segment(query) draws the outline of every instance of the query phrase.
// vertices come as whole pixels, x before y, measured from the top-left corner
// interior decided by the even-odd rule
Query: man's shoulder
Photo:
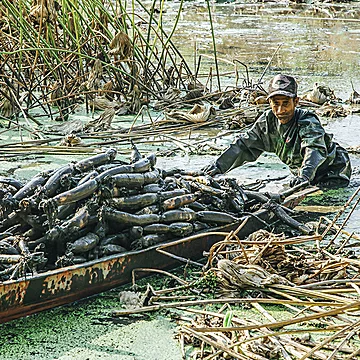
[[[263,114],[258,118],[249,131],[250,133],[254,133],[263,138],[268,136],[277,132],[276,128],[277,129],[279,122],[275,116],[271,109],[263,112]]]
[[[274,114],[271,109],[267,109],[269,110],[264,111],[260,117],[256,120],[257,123],[271,122],[276,120],[276,118]]]
[[[295,113],[295,117],[296,117],[299,124],[302,125],[313,124],[317,124],[321,126],[321,123],[316,113],[311,110],[306,109],[296,108]]]

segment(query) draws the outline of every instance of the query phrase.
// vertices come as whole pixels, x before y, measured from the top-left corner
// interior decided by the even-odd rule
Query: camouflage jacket
[[[264,151],[274,153],[288,166],[294,175],[305,177],[311,181],[316,182],[323,178],[341,178],[342,180],[349,181],[351,173],[350,161],[346,150],[341,147],[336,143],[332,141],[332,135],[326,133],[317,116],[313,113],[307,110],[296,108],[294,116],[292,120],[286,124],[281,124],[271,110],[266,111],[254,124],[250,130],[240,136],[228,149],[224,151],[216,161],[216,165],[222,173],[226,172],[245,163],[255,161]]]

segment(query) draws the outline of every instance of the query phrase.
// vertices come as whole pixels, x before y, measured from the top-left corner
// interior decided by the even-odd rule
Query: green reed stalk
[[[217,75],[218,85],[218,90],[221,91],[221,86],[220,82],[219,69],[217,57],[216,43],[215,39],[214,28],[212,19],[212,15],[211,11],[210,4],[209,0],[206,0],[209,17],[210,24],[211,28],[212,39],[213,45],[214,58]]]
[[[157,22],[156,34],[157,33],[159,33],[159,30],[162,29],[163,29],[163,14],[164,0],[160,0],[160,7],[159,18]],[[153,49],[155,49],[157,41],[157,37],[155,37],[152,45]],[[162,30],[160,33],[162,42],[163,42],[163,37],[164,33]]]
[[[148,72],[149,64],[154,66],[150,60],[151,55],[153,55],[158,62],[157,69],[155,66],[155,71],[152,71],[152,76],[149,80],[153,79],[157,73],[159,68],[166,66],[163,64],[161,64],[161,59],[163,59],[167,54],[171,60],[174,67],[177,72],[181,82],[183,82],[181,75],[178,69],[175,61],[171,55],[167,46],[165,50],[164,42],[161,36],[164,35],[168,42],[171,46],[171,50],[180,57],[182,63],[186,70],[188,74],[191,74],[191,71],[185,60],[181,54],[178,50],[174,45],[171,40],[167,35],[162,27],[159,27],[160,33],[157,32],[157,28],[154,28],[152,24],[148,22],[149,26],[148,35],[152,30],[161,42],[163,46],[162,51],[160,57],[157,55],[149,41],[145,38],[141,31],[137,31],[138,38],[144,42],[146,48],[145,53],[134,44],[134,55],[139,62],[143,64],[145,74],[149,73]],[[151,12],[147,9],[140,3],[138,3],[143,9],[147,14],[151,16]],[[127,13],[126,14],[124,9],[123,12],[127,18],[131,21],[132,17]],[[146,50],[149,54],[149,48],[152,54],[150,55],[146,55]],[[154,24],[157,25],[158,23],[154,17]],[[137,15],[142,21],[146,20]]]
[[[21,30],[23,35],[23,40],[22,44],[27,47],[31,44],[34,49],[42,48],[40,45],[40,43],[45,47],[49,48],[53,47],[42,37],[40,37],[40,42],[38,46],[37,47],[37,42],[38,34],[36,30],[20,13],[20,11],[8,0],[3,0],[5,5],[9,11],[10,14],[13,18],[10,20],[15,20],[14,22],[10,22],[10,26],[15,29],[18,29],[19,33]],[[51,69],[51,64],[48,57],[43,56],[43,59],[47,64]],[[62,60],[55,54],[50,54],[55,57],[50,59],[52,60],[56,59],[58,61]]]
[[[151,32],[152,26],[151,26],[154,14],[155,7],[157,0],[154,0],[152,3],[149,15],[148,27],[147,32],[146,44],[145,53],[146,60],[147,58],[149,63],[150,62],[149,51],[149,49],[151,49],[150,43],[151,39]]]
[[[165,32],[165,31],[161,26],[159,29],[166,39],[169,39],[168,42],[171,46],[172,50],[176,53],[184,64],[185,67],[187,72],[191,75],[191,71],[184,58],[178,49],[174,44],[171,39]],[[149,15],[149,10],[142,4],[141,0],[136,0],[139,6]],[[158,23],[156,19],[154,17],[154,22],[157,26]]]
[[[176,15],[175,21],[172,29],[170,33],[167,38],[166,42],[165,43],[165,48],[167,45],[170,41],[173,35],[174,34],[178,24],[180,17],[183,6],[184,0],[181,0],[178,11]]]
[[[23,18],[23,13],[22,9],[24,8],[24,5],[22,0],[20,0],[19,3],[19,10],[20,8],[19,15],[19,20],[21,23],[24,19]],[[22,49],[23,45],[23,29],[24,28],[20,27],[19,32],[19,45]],[[18,67],[19,65],[19,71],[21,74],[22,64],[22,53],[20,53],[19,56]]]
[[[164,52],[165,54],[168,50],[168,45],[171,41],[171,39],[177,27],[180,17],[183,5],[184,0],[181,0],[178,11],[176,15],[175,22],[169,35],[166,35],[166,42],[162,41],[163,45],[161,54],[159,57],[161,60],[164,56]],[[165,31],[163,30],[162,21],[164,2],[163,0],[161,2],[160,16],[158,21],[156,21],[157,26],[156,29],[156,33],[161,33],[157,36],[165,35]],[[156,1],[155,0],[152,5],[150,13],[149,26],[148,28],[147,43],[150,43],[150,36],[152,27],[150,26],[152,22]],[[154,50],[156,45],[156,39],[159,37],[155,37],[151,50],[151,53],[154,54]],[[149,63],[151,59],[151,55],[149,58],[146,50],[146,56]]]

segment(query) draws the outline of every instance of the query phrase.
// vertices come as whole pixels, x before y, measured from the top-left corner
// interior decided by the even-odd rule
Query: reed
[[[12,104],[13,110],[7,118],[19,117],[22,106],[14,101],[20,94],[25,93],[22,101],[26,104],[25,115],[33,114],[39,111],[52,118],[58,113],[65,120],[76,102],[82,98],[87,102],[97,96],[104,96],[120,101],[127,100],[140,105],[132,107],[135,115],[141,106],[142,97],[146,94],[157,98],[160,91],[165,91],[170,84],[165,78],[170,67],[175,68],[179,78],[182,68],[186,68],[185,77],[191,76],[191,70],[171,40],[179,19],[183,2],[181,3],[169,36],[166,33],[162,19],[165,3],[160,3],[160,15],[154,18],[155,0],[149,12],[139,0],[133,0],[130,4],[125,1],[94,0],[90,1],[76,0],[66,0],[56,3],[52,0],[22,0],[18,2],[4,0],[1,5],[6,16],[7,24],[0,34],[1,51],[0,76],[0,102],[5,99]],[[14,87],[16,92],[9,95],[4,89]],[[135,12],[139,6],[143,11],[140,15]],[[4,110],[0,108],[0,115],[4,116]],[[184,79],[178,83],[184,87]],[[180,57],[180,64],[176,62]]]
[[[212,17],[212,14],[209,0],[206,0],[209,17],[209,18],[211,29],[212,40],[214,57],[216,70],[217,79],[218,83],[218,88],[220,92],[221,90],[220,75],[217,57],[216,43],[214,29]]]

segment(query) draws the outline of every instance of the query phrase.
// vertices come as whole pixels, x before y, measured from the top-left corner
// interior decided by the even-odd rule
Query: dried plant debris
[[[163,95],[154,105],[155,110],[160,110],[166,107],[168,107],[174,104],[174,103],[178,103],[181,102],[181,93],[180,89],[173,87],[169,87]]]
[[[356,91],[354,87],[353,82],[351,82],[352,90],[352,92],[348,101],[349,101],[350,104],[360,104],[360,94]]]
[[[258,230],[243,241],[246,245],[240,246],[235,239],[230,244],[228,240],[226,245],[219,243],[213,246],[217,249],[210,250],[210,264],[214,261],[213,254],[221,251],[221,258],[218,265],[220,277],[225,280],[225,286],[238,281],[240,287],[262,287],[276,282],[288,285],[299,285],[316,286],[315,284],[328,281],[336,283],[336,279],[352,279],[357,275],[353,270],[354,262],[347,257],[339,257],[328,254],[322,249],[306,251],[297,246],[289,247],[296,243],[300,244],[304,242],[319,240],[319,235],[307,236],[290,239],[282,238],[282,235],[275,235],[263,230]],[[280,278],[271,278],[271,275],[276,275]],[[225,254],[227,259],[222,259]]]
[[[103,96],[97,96],[92,99],[89,100],[89,106],[94,110],[101,110],[103,111],[109,108],[119,108],[126,105],[123,103],[116,101],[109,100],[107,97]],[[128,110],[127,108],[126,111]]]
[[[133,50],[131,41],[129,37],[125,32],[119,31],[112,40],[109,45],[109,50],[110,48],[109,54],[113,55],[118,56],[121,61],[125,60],[131,57],[133,53]]]
[[[279,284],[292,285],[287,279],[276,274],[271,274],[260,266],[256,265],[243,265],[227,259],[222,259],[218,261],[217,267],[219,271],[219,275],[221,286],[225,289],[232,291],[241,288],[262,288],[274,284]]]
[[[44,0],[46,1],[38,0],[34,0],[30,9],[29,16],[29,20],[34,23],[37,24],[49,22],[50,23],[55,23],[57,19],[57,13],[56,2],[53,0]]]
[[[189,111],[173,111],[165,112],[165,118],[167,122],[172,123],[204,123],[209,119],[210,115],[215,113],[215,109],[210,106],[207,106],[195,104]]]
[[[356,145],[358,146],[354,146],[348,147],[346,148],[348,152],[356,154],[360,154],[360,145]]]
[[[261,109],[256,106],[247,106],[249,107],[243,106],[245,107],[238,108],[231,110],[219,112],[216,115],[217,122],[224,121],[224,127],[231,130],[236,129],[240,129],[245,127],[255,122],[257,118],[261,115],[263,109]]]
[[[341,220],[345,210],[351,214],[359,202],[359,187],[332,220],[321,217],[318,228],[321,233],[288,238],[282,233],[276,234],[262,229],[243,239],[237,237],[238,229],[229,233],[222,242],[216,243],[207,254],[208,261],[196,279],[195,273],[178,287],[152,291],[145,306],[131,310],[120,310],[112,312],[114,317],[166,309],[172,311],[179,324],[178,337],[184,359],[288,359],[360,359],[359,284],[360,261],[346,250],[346,242],[353,241],[354,247],[358,234],[346,234],[345,226],[348,216]],[[194,291],[192,297],[185,296],[190,290]]]
[[[323,85],[319,85],[318,83],[314,83],[313,88],[301,96],[301,99],[311,102],[315,104],[323,105],[325,103],[334,100],[336,100],[336,95],[335,97],[334,91],[327,86]]]
[[[102,86],[101,82],[103,78],[103,67],[101,61],[98,59],[96,59],[93,64],[91,68],[89,73],[88,78],[81,86],[83,87],[85,91],[93,90],[97,90]]]
[[[63,138],[59,144],[59,146],[65,146],[70,147],[83,146],[84,144],[81,138],[77,136],[74,134],[68,134]]]
[[[69,134],[76,134],[82,132],[84,129],[84,125],[83,121],[79,119],[74,119],[76,120],[70,120],[62,123],[44,127],[44,132],[52,134],[57,134],[61,135],[66,136]]]
[[[315,112],[320,116],[332,118],[342,117],[346,117],[350,112],[349,110],[345,109],[342,105],[324,104],[321,107],[316,109]]]
[[[96,132],[108,130],[111,128],[111,124],[114,118],[116,111],[117,110],[113,107],[107,107],[99,117],[95,119],[91,120],[84,125],[84,131],[87,132]]]
[[[135,309],[143,306],[143,302],[141,298],[141,293],[138,293],[130,291],[121,291],[119,295],[119,299],[124,308],[129,309]]]
[[[287,327],[286,321],[277,320],[261,305],[254,300],[252,306],[254,310],[247,315],[241,314],[229,305],[225,306],[218,312],[202,310],[194,311],[197,315],[189,322],[182,321],[178,337],[186,354],[186,359],[203,359],[207,358],[232,359],[328,359],[359,359],[359,342],[357,334],[360,326],[355,317],[347,317],[337,322],[336,315],[331,318],[326,318],[320,314],[317,322],[311,321],[300,323],[295,317],[287,322],[292,326]],[[258,312],[263,316],[262,321],[254,311]],[[290,312],[285,312],[287,316],[291,317]],[[189,308],[189,313],[193,312]],[[301,316],[301,321],[305,320]]]
[[[0,89],[0,115],[4,118],[11,118],[16,112],[18,108],[17,107],[15,103],[15,101],[12,94],[9,90],[9,89],[4,88],[6,89]]]

